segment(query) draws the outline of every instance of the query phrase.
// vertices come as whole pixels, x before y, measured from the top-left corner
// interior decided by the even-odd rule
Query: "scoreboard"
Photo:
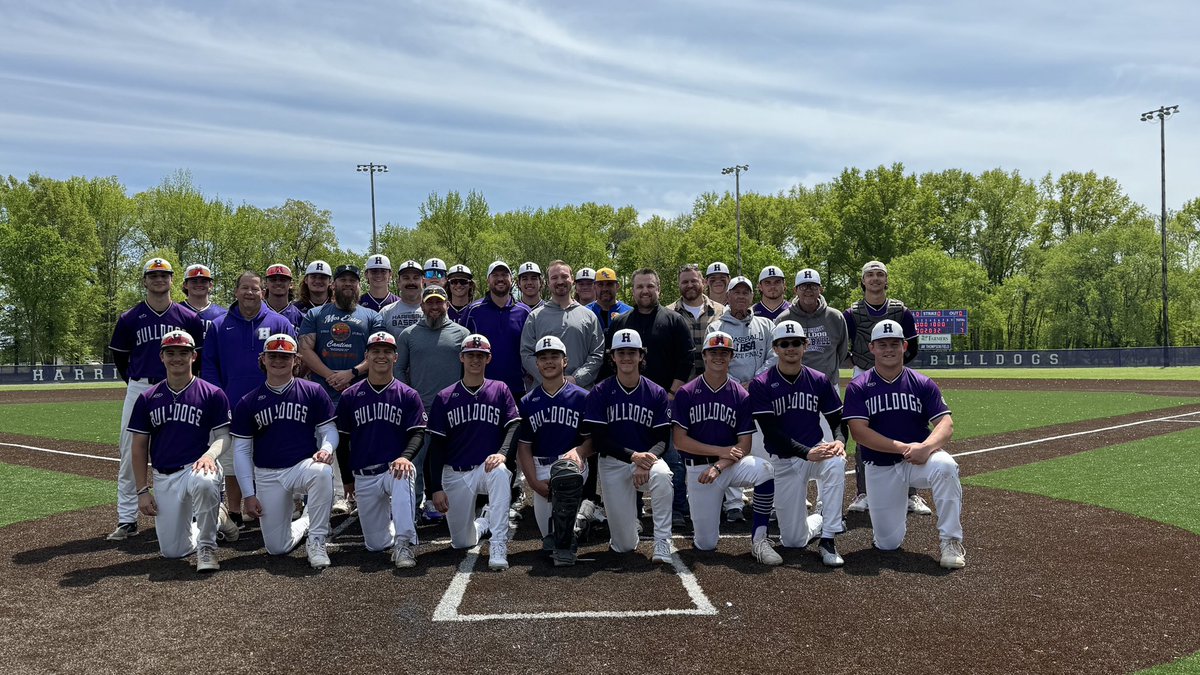
[[[912,310],[915,325],[918,334],[967,335],[968,311],[964,310]]]

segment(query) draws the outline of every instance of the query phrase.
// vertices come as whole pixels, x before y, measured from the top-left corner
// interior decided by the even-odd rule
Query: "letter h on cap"
[[[630,343],[631,341],[631,335],[628,333],[623,333],[622,336],[621,342],[626,343]]]
[[[892,327],[893,326],[889,323],[882,325],[882,333],[890,334],[893,333]]]

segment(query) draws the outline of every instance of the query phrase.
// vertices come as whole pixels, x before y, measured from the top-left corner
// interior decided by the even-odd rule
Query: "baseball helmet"
[[[275,276],[281,276],[289,278],[292,278],[292,273],[289,267],[283,264],[278,263],[269,266],[266,271],[265,277],[269,278]]]
[[[720,274],[731,275],[728,266],[722,262],[713,262],[707,267],[705,275],[707,277],[716,274]]]
[[[315,274],[319,275],[332,276],[332,269],[328,263],[322,260],[317,260],[310,263],[307,267],[305,273],[306,276]]]
[[[464,340],[461,347],[460,353],[475,352],[491,353],[491,347],[490,342],[486,336],[479,334],[470,334]]]
[[[263,353],[282,353],[294,355],[298,355],[298,346],[296,340],[289,335],[282,333],[278,333],[270,336],[265,340],[263,348]]]
[[[721,349],[734,350],[734,343],[732,338],[729,334],[722,331],[715,331],[706,335],[702,347],[702,351],[706,351],[716,349]]]
[[[770,278],[778,278],[782,279],[786,278],[780,267],[774,266],[767,266],[762,269],[757,280],[760,282]]]
[[[783,339],[798,338],[807,340],[806,332],[803,327],[799,322],[792,320],[787,320],[781,322],[775,326],[772,332],[772,341]]]
[[[541,276],[542,272],[537,263],[531,262],[525,262],[520,265],[518,277],[527,274],[536,274]]]
[[[473,273],[468,266],[461,264],[457,264],[450,268],[447,277],[456,274],[462,274],[469,278],[473,278]]]
[[[194,264],[187,267],[185,270],[184,280],[201,278],[210,280],[213,278],[210,268],[202,264]]]
[[[195,350],[196,346],[193,337],[186,331],[177,329],[167,332],[163,337],[160,344],[160,350],[170,347],[180,347]]]
[[[863,265],[860,276],[864,276],[868,271],[879,270],[886,274],[889,272],[883,262],[872,260]]]
[[[375,269],[391,270],[391,263],[388,256],[381,254],[372,254],[366,258],[365,262],[364,269],[368,271]]]
[[[807,284],[814,284],[819,286],[822,283],[820,275],[815,269],[807,268],[801,270],[796,274],[794,286],[799,286]]]
[[[613,269],[605,267],[597,270],[595,277],[596,281],[619,281],[616,273]]]
[[[575,276],[575,281],[594,281],[596,277],[596,272],[592,268],[584,267],[577,272]]]
[[[549,335],[538,339],[534,354],[539,354],[548,351],[557,351],[566,354],[566,346],[558,336]]]
[[[396,339],[392,334],[386,331],[379,331],[372,334],[368,337],[367,344],[368,350],[372,345],[381,344],[396,348]]]
[[[615,332],[612,338],[611,349],[634,349],[645,350],[639,333],[632,329],[622,329]]]
[[[873,328],[871,334],[871,342],[882,339],[904,339],[903,330],[899,323],[893,320],[885,320],[876,324]]]
[[[145,275],[154,272],[165,272],[173,275],[173,268],[170,262],[161,258],[152,258],[145,263],[143,269],[143,275]]]

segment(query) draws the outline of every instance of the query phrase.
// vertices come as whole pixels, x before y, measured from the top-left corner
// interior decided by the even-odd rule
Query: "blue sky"
[[[1195,6],[1189,2],[1004,2],[807,3],[770,0],[569,3],[495,0],[333,3],[260,1],[185,3],[92,1],[0,2],[0,175],[117,175],[133,194],[183,167],[207,195],[269,207],[297,197],[331,210],[342,244],[362,250],[370,241],[369,179],[354,166],[371,161],[389,165],[389,173],[375,177],[379,223],[414,224],[418,206],[430,192],[480,190],[494,211],[590,201],[635,206],[643,216],[686,212],[699,192],[733,190],[719,169],[737,163],[750,164],[742,189],[767,193],[831,180],[845,166],[869,167],[900,161],[911,171],[1006,168],[1030,176],[1090,169],[1117,178],[1132,197],[1157,213],[1159,200],[1158,132],[1137,116],[1160,105],[1180,104],[1182,113],[1167,123],[1169,207],[1200,195],[1200,50],[1195,49]]]

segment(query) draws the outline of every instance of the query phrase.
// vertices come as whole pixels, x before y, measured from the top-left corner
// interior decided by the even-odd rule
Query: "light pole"
[[[740,173],[749,169],[749,165],[737,165],[722,169],[722,175],[735,174],[735,203],[736,215],[737,237],[737,274],[741,276],[741,249],[740,226]]]
[[[367,164],[357,164],[357,172],[368,172],[370,177],[372,220],[372,245],[370,253],[378,253],[376,222],[375,193],[374,188],[374,173],[384,173],[388,171],[388,166],[380,164],[369,163]]]
[[[1162,323],[1163,367],[1169,366],[1169,350],[1170,340],[1169,335],[1168,294],[1167,221],[1165,166],[1165,122],[1168,117],[1179,112],[1179,105],[1161,107],[1141,114],[1140,120],[1144,122],[1157,119],[1160,124],[1161,182],[1161,253],[1162,309]]]

